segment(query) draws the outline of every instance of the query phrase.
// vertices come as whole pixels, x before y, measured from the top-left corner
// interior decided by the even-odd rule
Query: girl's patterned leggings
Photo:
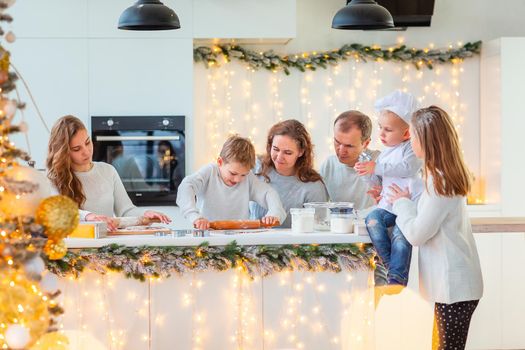
[[[434,324],[432,342],[432,350],[464,350],[466,344],[471,317],[478,304],[479,300],[467,301],[450,304],[435,303],[434,314]]]

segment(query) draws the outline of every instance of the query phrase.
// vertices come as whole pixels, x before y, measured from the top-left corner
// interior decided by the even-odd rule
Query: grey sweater
[[[212,163],[203,167],[195,173],[186,177],[179,185],[176,202],[185,218],[192,222],[200,218],[204,218],[211,221],[218,220],[244,220],[249,219],[249,202],[254,201],[268,210],[267,216],[274,216],[279,218],[280,222],[284,222],[286,214],[276,191],[267,184],[261,181],[251,172],[247,175],[246,179],[234,186],[227,186],[221,178],[217,164]]]
[[[366,193],[369,189],[369,184],[358,175],[354,168],[340,162],[336,155],[331,155],[321,166],[320,172],[328,191],[331,201],[336,202],[353,202],[356,210],[364,209],[372,206],[375,204],[372,198]],[[373,150],[373,159],[377,158],[378,152]]]
[[[295,176],[282,176],[273,169],[269,172],[268,176],[270,180],[269,183],[278,193],[288,216],[281,226],[287,228],[291,227],[291,217],[289,214],[291,208],[302,208],[304,203],[311,202],[324,202],[328,201],[328,193],[324,184],[322,181],[310,182],[302,182]],[[250,203],[250,209],[252,218],[260,218],[264,216],[267,210],[263,208],[255,203]],[[257,177],[263,181],[268,181],[262,175]]]

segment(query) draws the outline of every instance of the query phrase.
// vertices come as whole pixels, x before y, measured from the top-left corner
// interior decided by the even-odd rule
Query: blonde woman
[[[48,171],[48,177],[58,192],[71,198],[79,205],[81,220],[88,221],[103,221],[107,223],[109,230],[114,230],[116,224],[112,217],[117,216],[138,216],[142,215],[148,218],[155,218],[164,223],[168,223],[172,221],[164,214],[150,210],[144,211],[133,205],[116,170],[112,165],[102,162],[92,162],[93,144],[86,128],[81,120],[71,115],[67,115],[59,119],[53,126],[48,146],[48,154],[46,164]]]
[[[424,161],[424,177],[426,188],[423,192],[418,204],[410,200],[410,193],[396,185],[391,186],[390,200],[393,204],[393,211],[397,216],[396,223],[411,244],[419,247],[419,274],[421,292],[428,300],[435,303],[434,314],[433,349],[464,349],[466,342],[471,318],[483,293],[483,283],[479,259],[466,207],[466,197],[471,185],[469,172],[463,160],[458,137],[452,122],[447,113],[439,107],[432,106],[416,111],[412,117],[410,127],[411,145],[415,155]]]

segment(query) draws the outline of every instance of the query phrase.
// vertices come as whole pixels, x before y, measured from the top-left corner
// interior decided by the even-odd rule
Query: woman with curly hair
[[[46,164],[48,171],[48,177],[59,194],[70,197],[79,205],[81,220],[88,221],[103,221],[107,223],[109,230],[114,230],[116,224],[112,217],[117,216],[137,216],[142,215],[148,218],[155,218],[166,224],[172,221],[164,214],[150,210],[144,211],[133,205],[116,170],[112,165],[102,162],[92,162],[93,146],[92,141],[85,126],[81,120],[71,115],[67,115],[59,119],[52,128],[48,148],[48,153]]]
[[[279,194],[283,205],[288,215],[281,227],[291,227],[290,208],[301,208],[305,202],[323,202],[328,201],[328,193],[319,173],[313,169],[314,155],[310,135],[302,123],[293,119],[276,123],[268,132],[266,148],[266,153],[262,158],[255,172],[257,176],[271,185]],[[264,216],[265,209],[251,202],[252,217],[259,218]]]

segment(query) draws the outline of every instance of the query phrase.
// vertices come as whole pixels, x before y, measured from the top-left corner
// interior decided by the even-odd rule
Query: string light
[[[313,126],[313,120],[312,113],[310,107],[312,105],[310,89],[313,82],[313,72],[308,72],[303,75],[303,79],[301,81],[301,98],[300,111],[301,119],[307,128],[307,129],[311,129]]]
[[[282,82],[282,78],[278,74],[273,74],[270,78],[270,89],[271,111],[274,122],[279,122],[283,120],[283,115],[282,110],[283,104],[281,100],[280,93],[280,87]]]

